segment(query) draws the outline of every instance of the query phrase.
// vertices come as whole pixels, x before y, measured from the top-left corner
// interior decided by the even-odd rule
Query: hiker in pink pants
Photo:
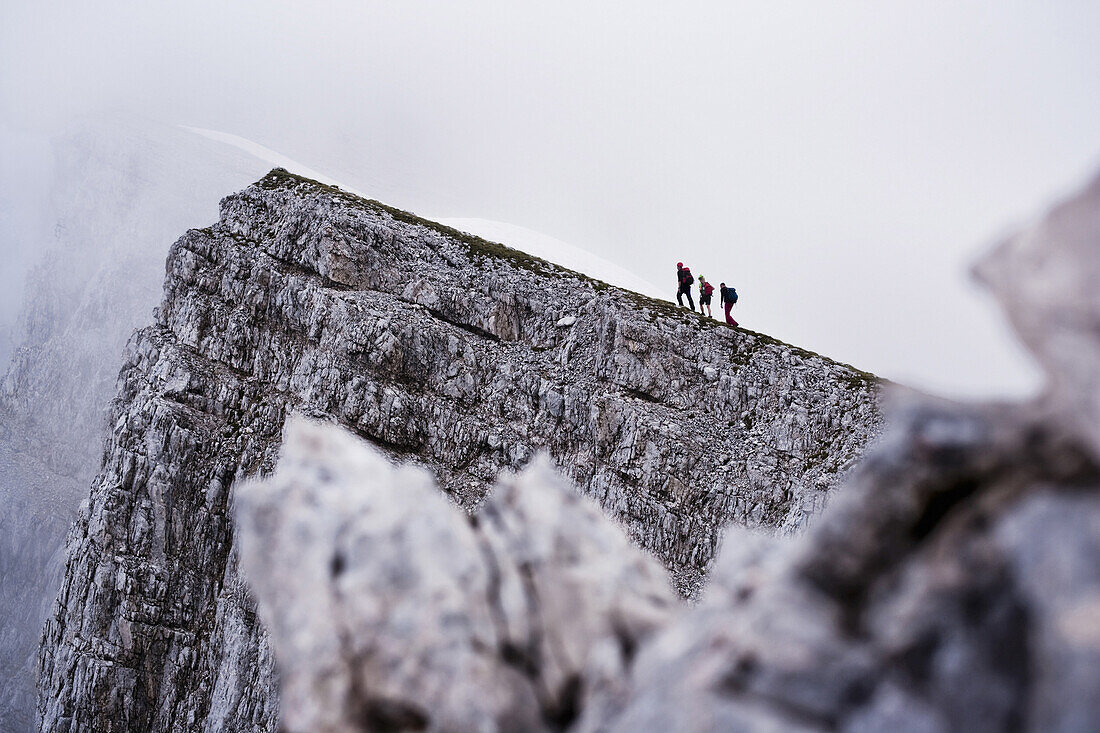
[[[730,311],[733,304],[737,302],[738,296],[734,287],[727,287],[725,283],[720,283],[720,292],[721,300],[724,310],[726,323],[734,326],[738,326],[738,322],[732,317]]]

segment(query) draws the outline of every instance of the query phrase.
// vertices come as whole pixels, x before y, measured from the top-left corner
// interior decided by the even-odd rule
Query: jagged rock
[[[786,544],[767,539],[742,546],[742,532],[730,534],[703,603],[684,614],[640,650],[622,694],[589,705],[578,731],[779,731],[1090,731],[1100,719],[1100,445],[1096,440],[1095,387],[1100,381],[1094,285],[1100,272],[1097,223],[1100,219],[1100,187],[1095,183],[1034,228],[1012,240],[982,265],[983,276],[997,284],[1023,337],[1036,350],[1051,375],[1051,388],[1042,399],[1019,405],[963,405],[900,393],[888,410],[890,428],[836,500],[804,536]]]
[[[1100,454],[1100,371],[1094,367],[1100,360],[1100,339],[1095,338],[1100,326],[1100,259],[1095,255],[1100,235],[1100,175],[1096,176],[1082,192],[1053,209],[1043,220],[1009,238],[979,262],[975,269],[978,277],[992,289],[1024,343],[1032,351],[1047,374],[1048,397],[1061,417],[1072,418]]]
[[[237,481],[272,469],[285,416],[295,412],[339,423],[396,459],[428,468],[446,493],[465,507],[477,507],[502,469],[522,467],[538,450],[546,450],[569,479],[671,570],[682,593],[693,593],[714,555],[723,526],[732,523],[784,532],[799,527],[820,508],[841,475],[856,462],[879,426],[876,379],[844,365],[592,280],[529,256],[277,170],[255,185],[224,200],[218,224],[189,232],[172,247],[157,321],[131,338],[120,379],[102,468],[71,538],[65,580],[41,647],[39,713],[43,730],[275,730],[277,713],[272,661],[236,564],[229,505]],[[567,314],[577,319],[568,329],[555,326]]]
[[[243,485],[237,498],[243,569],[258,596],[260,615],[272,635],[281,670],[282,725],[289,731],[422,730],[560,730],[574,719],[584,690],[620,679],[631,652],[663,622],[677,604],[663,567],[641,552],[587,500],[571,492],[545,461],[536,461],[520,475],[501,479],[472,519],[441,495],[427,471],[394,467],[356,438],[334,427],[289,422],[278,468],[270,480]],[[600,657],[602,666],[588,665],[590,654]]]

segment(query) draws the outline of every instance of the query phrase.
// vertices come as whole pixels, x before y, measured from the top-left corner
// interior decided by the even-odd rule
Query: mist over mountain
[[[562,2],[337,0],[163,4],[10,1],[0,15],[0,732],[110,730],[662,730],[1092,730],[1100,697],[1098,617],[1096,303],[1100,144],[1100,4],[877,3]],[[737,330],[673,306],[675,262],[738,289]]]
[[[47,190],[26,192],[18,201],[39,201],[42,207],[5,221],[27,250],[39,254],[26,277],[24,303],[6,330],[11,348],[0,386],[0,536],[6,549],[0,556],[0,615],[5,621],[0,641],[0,730],[27,731],[33,726],[34,686],[33,658],[46,614],[60,580],[64,561],[63,540],[101,460],[102,437],[123,348],[133,329],[146,320],[159,300],[165,253],[179,231],[204,210],[213,217],[222,194],[264,170],[262,162],[183,131],[138,120],[109,117],[86,120],[51,140]]]

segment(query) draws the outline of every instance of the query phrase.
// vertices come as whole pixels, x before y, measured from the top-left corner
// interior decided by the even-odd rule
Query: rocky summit
[[[878,383],[872,376],[797,348],[619,289],[518,252],[278,169],[224,202],[216,225],[187,232],[169,251],[163,300],[152,324],[132,336],[118,382],[102,466],[70,537],[64,579],[39,652],[38,724],[45,731],[276,731],[281,708],[266,620],[281,650],[283,634],[302,628],[300,650],[319,639],[330,648],[297,676],[283,667],[284,687],[297,705],[287,723],[338,725],[346,709],[357,727],[422,730],[437,719],[480,729],[543,725],[560,729],[578,720],[592,679],[619,705],[630,697],[621,677],[643,640],[668,624],[679,601],[664,580],[663,564],[680,596],[696,596],[728,524],[789,534],[815,515],[879,430]],[[256,590],[268,600],[282,572],[296,607],[257,614],[252,587],[241,575],[233,509],[241,481],[272,473],[288,417],[296,415],[340,426],[377,450],[382,459],[348,459],[359,480],[390,477],[389,463],[409,464],[427,473],[403,473],[376,524],[349,525],[344,553],[330,553],[332,517],[376,509],[343,469],[301,459],[313,479],[351,491],[343,500],[279,486],[298,514],[281,516],[256,497],[245,523],[258,534],[275,527],[285,543],[270,551],[278,566],[264,565],[249,544]],[[332,626],[341,634],[308,635],[305,615],[332,609],[364,610],[357,596],[346,605],[298,598],[296,576],[323,555],[329,577],[372,588],[379,574],[406,591],[409,626],[386,614],[386,595],[375,596],[371,625]],[[375,658],[347,630],[374,628],[400,633],[437,623],[461,625],[407,648],[384,640]],[[336,688],[312,703],[321,718],[299,715],[313,684],[309,672],[356,668],[375,663],[365,675],[330,676]],[[496,696],[473,706],[451,682],[468,673]],[[588,645],[618,650],[604,672],[584,671]],[[446,562],[411,555],[390,563],[380,552],[415,547],[417,537]],[[520,468],[544,453],[530,477],[492,487],[503,470]],[[431,679],[396,671],[421,659],[438,661]],[[414,705],[392,688],[402,678],[428,691]],[[465,614],[475,588],[499,599]],[[455,692],[438,717],[422,701]],[[450,640],[455,659],[429,646],[432,638]],[[572,615],[580,627],[567,632],[552,630]],[[422,581],[434,584],[431,593],[412,592]],[[390,539],[369,541],[371,525]],[[450,544],[431,545],[439,530]],[[391,687],[362,689],[384,678]],[[593,578],[607,586],[591,594]]]

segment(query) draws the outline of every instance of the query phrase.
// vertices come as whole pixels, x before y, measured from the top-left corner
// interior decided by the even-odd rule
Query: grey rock
[[[1096,285],[1100,280],[1100,259],[1094,255],[1100,235],[1100,174],[1079,193],[1054,208],[1041,220],[1004,241],[977,264],[974,272],[994,292],[1017,332],[1045,370],[1048,381],[1048,397],[1060,415],[1073,420],[1100,452],[1100,371],[1093,366],[1100,360],[1100,342],[1095,335],[1100,325],[1100,297]]]
[[[271,471],[285,417],[292,412],[336,423],[377,446],[389,459],[427,468],[452,501],[474,511],[502,470],[522,467],[539,451],[547,451],[566,478],[669,569],[681,594],[695,595],[715,554],[723,528],[731,523],[783,533],[802,527],[879,430],[878,380],[844,365],[587,278],[557,266],[278,170],[223,203],[218,224],[186,233],[169,251],[164,297],[153,324],[136,333],[127,347],[101,470],[70,540],[65,578],[39,652],[39,716],[42,730],[275,730],[278,714],[273,663],[253,603],[237,569],[231,506],[238,481]],[[557,328],[562,313],[575,314],[573,326]]]
[[[243,484],[237,499],[243,566],[259,600],[260,616],[270,631],[281,668],[282,725],[289,731],[340,731],[411,728],[446,731],[559,730],[574,718],[584,689],[616,683],[623,675],[625,656],[668,619],[677,602],[662,566],[638,550],[590,501],[573,493],[544,460],[536,460],[519,476],[502,477],[473,519],[443,496],[426,470],[394,467],[354,436],[331,426],[288,421],[279,468],[267,482]],[[592,654],[601,657],[601,665],[587,664]]]

